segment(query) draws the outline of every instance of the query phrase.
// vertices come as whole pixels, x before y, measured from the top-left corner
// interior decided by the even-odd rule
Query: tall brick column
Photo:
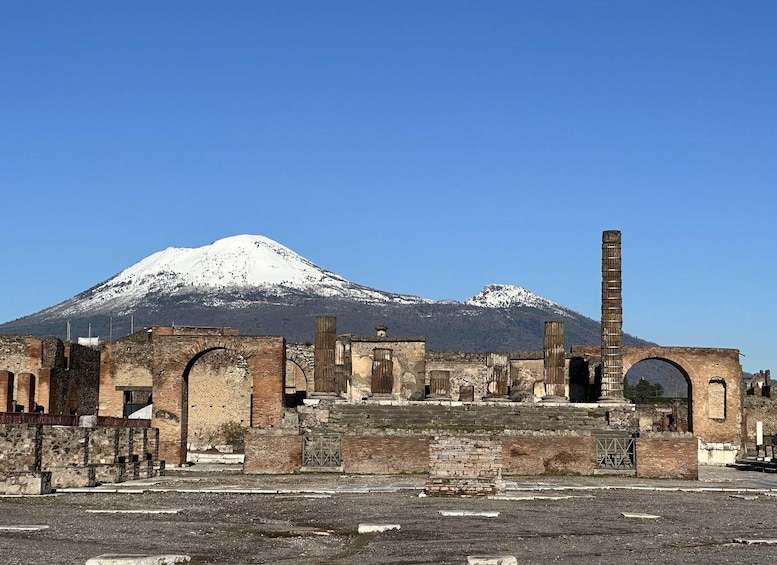
[[[602,380],[600,402],[616,402],[623,403],[628,402],[623,395],[622,332],[622,285],[621,262],[621,232],[616,230],[603,231],[602,244],[602,314],[601,318],[602,340],[601,346],[602,370]]]
[[[335,393],[336,389],[335,374],[336,317],[330,316],[320,316],[316,318],[316,326],[314,352],[314,387],[315,393]]]
[[[545,395],[541,400],[552,402],[567,402],[565,368],[565,355],[563,321],[546,321],[544,328],[544,341],[543,350],[545,381]]]

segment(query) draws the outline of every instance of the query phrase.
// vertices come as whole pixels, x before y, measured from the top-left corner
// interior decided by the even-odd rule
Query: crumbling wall
[[[100,415],[118,417],[123,417],[124,391],[139,388],[152,388],[152,334],[145,329],[115,341],[104,343],[101,349],[101,364],[99,388],[99,403],[98,410]]]
[[[349,397],[357,400],[370,397],[372,393],[372,374],[375,349],[392,349],[393,373],[393,382],[392,397],[397,400],[408,400],[415,392],[419,398],[423,398],[426,378],[426,358],[425,341],[421,338],[381,338],[377,336],[373,338],[351,338],[351,375]]]
[[[223,349],[211,351],[198,358],[189,371],[188,451],[205,451],[213,449],[226,453],[242,452],[242,429],[250,426],[252,381],[246,360],[234,353]]]

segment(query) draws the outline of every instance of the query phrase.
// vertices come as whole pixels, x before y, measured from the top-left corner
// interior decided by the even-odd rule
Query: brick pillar
[[[17,403],[23,406],[24,412],[33,412],[35,405],[35,377],[30,373],[22,373],[16,376],[16,399]]]
[[[545,394],[542,401],[557,402],[567,402],[565,367],[565,356],[563,322],[559,321],[546,321],[544,328],[544,343],[543,350],[545,381]]]
[[[14,379],[14,375],[11,371],[3,370],[0,373],[0,411],[7,412],[13,412],[13,399]]]
[[[284,338],[280,337],[262,338],[257,355],[253,355],[248,361],[249,368],[253,381],[252,427],[275,428],[280,428],[283,416],[285,392],[286,343]]]
[[[330,316],[320,316],[316,318],[316,325],[314,355],[314,388],[316,393],[336,393],[336,386],[334,374],[335,365],[336,321],[336,317]]]
[[[616,230],[603,231],[602,244],[602,316],[601,320],[602,338],[601,348],[602,366],[602,380],[600,402],[628,402],[623,395],[622,338],[622,285],[621,262],[621,232]]]
[[[52,404],[56,410],[56,403],[52,398],[52,391],[57,390],[57,380],[53,370],[51,369],[41,369],[38,378],[38,383],[36,397],[36,401],[38,405],[42,406],[44,413],[52,413]]]

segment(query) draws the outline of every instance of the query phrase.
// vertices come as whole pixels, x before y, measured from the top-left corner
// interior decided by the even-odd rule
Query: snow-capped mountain
[[[366,303],[388,303],[411,304],[432,302],[422,298],[379,291],[352,283],[340,276],[320,268],[286,247],[266,237],[253,235],[239,235],[218,240],[211,244],[197,248],[169,248],[151,255],[97,286],[51,309],[59,315],[70,316],[88,312],[95,313],[111,312],[121,315],[132,311],[150,295],[162,295],[170,297],[197,294],[199,303],[205,306],[246,307],[256,300],[245,299],[249,294],[260,295],[262,300],[300,295],[334,298],[345,298]]]
[[[496,308],[531,307],[551,311],[561,316],[571,317],[573,312],[547,299],[533,293],[522,287],[511,285],[490,284],[486,286],[476,295],[466,300],[465,305]]]
[[[460,351],[541,351],[544,321],[563,320],[568,344],[597,344],[601,338],[599,323],[516,285],[489,285],[463,303],[451,300],[438,301],[364,287],[323,269],[271,239],[254,235],[237,235],[197,248],[171,248],[155,253],[101,283],[57,305],[0,326],[0,333],[65,337],[69,334],[99,336],[103,339],[115,339],[151,325],[181,325],[237,328],[243,335],[279,335],[294,343],[313,339],[316,315],[336,315],[338,332],[370,336],[377,325],[388,325],[391,336],[425,336],[427,348]],[[635,339],[624,336],[626,344]]]

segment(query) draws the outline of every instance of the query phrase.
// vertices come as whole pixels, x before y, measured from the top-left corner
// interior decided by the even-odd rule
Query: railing
[[[67,426],[79,426],[80,416],[76,415],[47,414],[35,413],[22,413],[0,412],[0,424],[33,424]],[[130,419],[117,417],[97,416],[97,425],[109,427],[150,427],[152,421],[145,419]]]

